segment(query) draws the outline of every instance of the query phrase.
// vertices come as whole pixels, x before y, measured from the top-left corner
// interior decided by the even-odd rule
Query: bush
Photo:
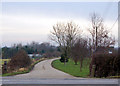
[[[95,55],[94,53],[90,66],[90,73],[91,75],[92,67],[94,64],[95,66],[95,77],[106,77],[111,76],[120,75],[120,55],[105,53],[96,53]]]
[[[15,56],[13,56],[8,64],[9,71],[10,70],[16,70],[16,69],[28,67],[31,63],[31,60],[25,51],[21,49],[21,50],[18,51]]]
[[[60,62],[68,62],[68,57],[67,59],[63,53],[61,56]]]

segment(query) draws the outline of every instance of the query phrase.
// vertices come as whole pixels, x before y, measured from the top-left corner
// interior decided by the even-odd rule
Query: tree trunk
[[[65,57],[64,64],[65,66],[66,64],[66,59]]]
[[[82,61],[80,61],[80,73],[82,70]]]
[[[77,60],[77,59],[73,59],[75,64],[76,66],[78,61]]]
[[[77,62],[75,62],[75,65],[77,65]]]

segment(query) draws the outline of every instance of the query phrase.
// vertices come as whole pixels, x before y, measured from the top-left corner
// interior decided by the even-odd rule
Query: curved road
[[[2,84],[5,84],[2,86],[47,86],[51,85],[52,86],[52,85],[57,86],[61,86],[62,83],[62,86],[70,85],[71,86],[120,86],[120,85],[117,84],[120,83],[120,80],[116,79],[93,79],[81,78],[77,78],[63,72],[55,69],[51,67],[51,62],[56,59],[48,59],[50,60],[45,60],[35,65],[34,69],[29,73],[25,74],[15,75],[17,76],[2,77]],[[61,85],[58,85],[59,84]]]
[[[34,68],[31,72],[26,74],[22,74],[14,76],[12,77],[19,78],[58,78],[56,79],[62,78],[60,79],[64,78],[68,78],[72,79],[70,78],[74,79],[77,77],[74,77],[68,74],[58,70],[52,67],[51,64],[52,61],[56,59],[49,59],[47,60],[41,61],[40,63],[36,64]]]

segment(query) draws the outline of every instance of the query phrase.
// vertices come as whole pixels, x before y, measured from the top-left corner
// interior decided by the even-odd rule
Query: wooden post
[[[120,55],[120,0],[118,3],[118,55]]]
[[[94,77],[95,75],[95,67],[97,66],[93,65],[92,66],[91,77]]]
[[[7,61],[4,61],[4,71],[7,71]]]

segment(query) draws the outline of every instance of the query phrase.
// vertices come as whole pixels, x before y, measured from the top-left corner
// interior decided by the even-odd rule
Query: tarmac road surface
[[[29,73],[25,74],[16,75],[14,76],[2,77],[2,86],[69,86],[67,85],[72,86],[119,86],[120,80],[116,79],[98,79],[84,78],[80,78],[74,77],[61,71],[57,70],[53,68],[52,69],[51,62],[56,59],[48,59],[50,60],[46,60],[39,63],[35,65],[34,69]]]
[[[2,81],[3,86],[69,86],[67,85],[72,86],[119,86],[118,79],[37,79],[33,78],[29,79],[17,78],[8,77],[4,77]]]
[[[34,68],[30,73],[22,74],[14,76],[11,77],[18,78],[29,78],[27,79],[32,78],[41,78],[39,79],[44,78],[55,78],[53,79],[58,78],[56,79],[60,78],[59,79],[69,78],[72,79],[70,78],[74,79],[77,78],[73,76],[58,70],[52,67],[51,64],[53,60],[57,59],[59,58],[54,58],[56,59],[50,59],[39,62],[41,63],[36,64]]]

